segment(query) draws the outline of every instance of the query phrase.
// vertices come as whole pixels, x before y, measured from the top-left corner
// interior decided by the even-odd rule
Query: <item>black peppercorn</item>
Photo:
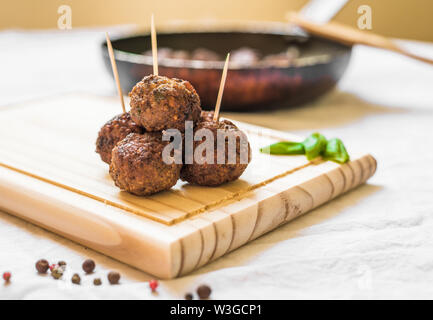
[[[58,266],[59,266],[63,268],[67,267],[66,266],[66,262],[64,261],[60,261],[58,262]]]
[[[72,280],[72,283],[76,284],[80,284],[81,280],[80,276],[76,273],[72,276],[71,282]]]
[[[49,269],[49,265],[48,261],[44,259],[41,259],[37,261],[35,267],[36,265],[37,272],[41,274],[45,274],[48,270]]]
[[[120,279],[120,274],[117,272],[116,272],[113,271],[109,272],[107,277],[111,285],[112,284],[118,284],[118,283]]]
[[[83,270],[87,273],[92,273],[94,271],[95,267],[95,262],[93,260],[89,259],[88,259],[84,261],[82,266]]]
[[[210,296],[211,292],[211,288],[209,286],[205,285],[202,285],[197,288],[197,293],[201,300],[202,299],[206,299]]]
[[[102,283],[101,279],[99,278],[95,278],[93,282],[94,285],[97,286],[101,285]]]
[[[193,295],[190,293],[186,293],[185,296],[185,300],[193,300]]]

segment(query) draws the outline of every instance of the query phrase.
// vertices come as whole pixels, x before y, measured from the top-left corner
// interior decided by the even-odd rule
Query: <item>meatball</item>
[[[251,150],[246,135],[231,122],[227,120],[223,120],[218,122],[204,120],[196,125],[195,132],[201,129],[207,129],[211,131],[213,135],[214,153],[212,156],[213,163],[209,162],[206,156],[206,149],[200,154],[194,154],[194,159],[192,164],[185,164],[181,171],[181,179],[190,183],[205,186],[215,186],[238,179],[246,169],[251,159]],[[236,159],[231,164],[229,157],[229,139],[236,139]],[[218,154],[217,150],[225,151],[223,163],[218,163]],[[193,146],[194,151],[200,145],[207,140],[203,139],[200,141],[194,141]],[[218,140],[218,131],[227,137],[222,140]]]
[[[180,174],[181,164],[172,163],[167,165],[163,160],[163,150],[169,142],[162,140],[162,133],[158,132],[146,132],[142,134],[132,133],[116,145],[112,152],[112,159],[109,172],[116,185],[121,189],[136,195],[150,195],[161,191],[170,189],[178,181]]]
[[[185,129],[185,121],[189,120],[196,121],[199,119],[201,111],[200,102],[200,98],[191,84],[187,81],[174,78],[171,79],[163,76],[150,75],[145,77],[135,85],[129,94],[130,98],[131,114],[132,120],[144,127],[148,131],[158,131],[171,128],[178,129],[183,132]]]
[[[144,129],[132,121],[131,117],[129,112],[127,113],[123,113],[116,116],[110,120],[100,129],[96,142],[96,152],[99,153],[102,160],[110,165],[111,159],[111,154],[112,150],[117,143],[125,138],[128,134],[133,133],[143,133]]]
[[[212,122],[214,117],[214,111],[202,111],[200,117],[199,121],[201,122],[208,121]]]

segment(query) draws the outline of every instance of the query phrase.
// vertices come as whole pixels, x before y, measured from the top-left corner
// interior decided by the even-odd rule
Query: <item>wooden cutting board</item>
[[[108,173],[108,167],[94,151],[97,132],[102,125],[121,110],[117,100],[95,96],[72,94],[0,108],[0,208],[68,238],[161,278],[171,278],[183,275],[225,254],[361,184],[374,174],[377,161],[370,155],[352,155],[352,161],[344,165],[320,161],[310,162],[303,156],[278,156],[259,153],[259,148],[280,140],[301,140],[301,138],[285,133],[236,122],[247,133],[253,152],[253,161],[239,180],[216,188],[193,186],[181,181],[171,190],[147,197],[138,197],[119,190],[113,183]]]

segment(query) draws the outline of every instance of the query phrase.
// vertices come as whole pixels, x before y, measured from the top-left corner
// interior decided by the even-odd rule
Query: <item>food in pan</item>
[[[300,56],[299,48],[292,46],[287,48],[285,51],[273,54],[264,55],[257,50],[249,47],[242,47],[233,51],[231,54],[231,63],[243,66],[256,66],[263,65],[268,66],[277,65],[283,63],[291,63]],[[222,61],[223,57],[214,51],[204,48],[199,48],[195,49],[191,52],[184,50],[178,50],[165,47],[158,48],[158,58],[161,59],[200,60],[198,61]],[[148,56],[152,56],[152,51],[148,50],[142,54]]]
[[[212,155],[207,156],[208,149],[203,148],[204,150],[200,152],[195,151],[204,143],[209,142],[207,137],[199,141],[194,141],[193,146],[193,152],[194,156],[191,164],[184,164],[181,171],[181,179],[190,183],[205,186],[217,186],[238,179],[246,169],[251,159],[251,149],[247,138],[245,134],[231,122],[227,120],[213,121],[208,119],[212,113],[202,113],[204,121],[198,123],[194,130],[197,134],[202,129],[206,129],[212,133],[213,142],[211,141],[213,148],[211,148]]]
[[[199,97],[192,85],[187,81],[174,78],[171,79],[163,76],[150,75],[145,77],[133,87],[132,91],[129,93],[131,110],[131,117],[134,122],[144,127],[148,131],[158,131],[166,129],[177,129],[184,132],[185,126],[185,121],[189,120],[196,121],[199,119],[201,110]]]
[[[158,59],[175,59],[190,60],[213,61],[217,61],[221,60],[221,56],[215,52],[211,50],[204,48],[197,48],[191,52],[184,50],[175,50],[170,48],[164,47],[158,48]],[[152,56],[152,50],[148,50],[143,53],[143,55],[148,56]]]
[[[100,156],[103,162],[110,164],[111,160],[111,154],[112,150],[117,143],[125,138],[128,134],[133,133],[143,133],[144,131],[142,127],[138,125],[132,120],[129,111],[116,116],[104,124],[104,125],[99,131],[96,143],[96,151]]]
[[[221,60],[221,59],[220,55],[213,51],[205,48],[197,48],[191,53],[190,58],[192,60],[212,61],[217,61]],[[173,56],[177,56],[176,55],[177,50],[172,51],[174,52]]]
[[[112,160],[110,166],[110,174],[116,185],[121,189],[140,196],[150,195],[161,191],[170,189],[177,181],[180,175],[181,165],[176,163],[168,164],[163,161],[163,154],[164,147],[170,142],[162,141],[162,132],[146,132],[142,134],[134,133],[130,134],[116,145],[112,152]]]
[[[253,65],[259,62],[261,57],[260,58],[260,54],[257,50],[250,48],[246,47],[242,47],[242,48],[235,50],[231,55],[231,62],[234,62],[239,63],[245,65]]]

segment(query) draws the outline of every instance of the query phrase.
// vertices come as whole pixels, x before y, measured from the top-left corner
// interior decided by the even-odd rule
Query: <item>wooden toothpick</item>
[[[126,111],[124,102],[123,93],[120,84],[118,72],[113,50],[112,45],[107,32],[106,33],[106,39],[108,51],[111,63],[113,73],[117,87],[119,97],[121,102],[122,108],[124,113],[126,113]]]
[[[154,14],[152,14],[151,17],[151,39],[152,47],[153,67],[153,73],[154,75],[158,75],[158,67],[157,48],[157,41],[155,27],[154,18]]]
[[[217,100],[215,108],[214,116],[213,120],[216,122],[220,121],[219,120],[219,113],[222,99],[225,83],[227,75],[228,66],[229,62],[230,53],[228,53],[227,56],[223,70],[222,76],[219,89]]]

